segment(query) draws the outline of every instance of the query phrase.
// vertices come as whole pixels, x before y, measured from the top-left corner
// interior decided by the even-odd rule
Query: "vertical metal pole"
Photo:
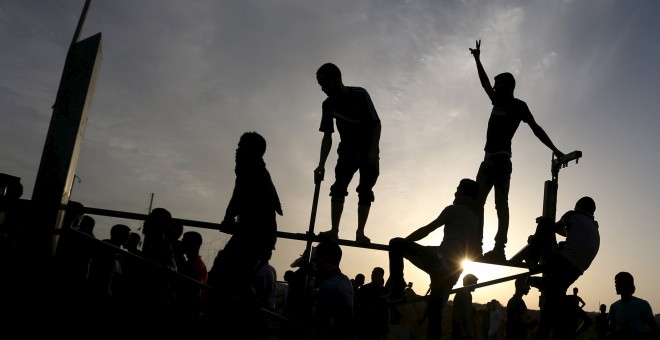
[[[544,193],[543,212],[543,216],[551,219],[554,221],[556,217],[556,212],[557,194],[558,184],[556,178],[551,181],[549,180],[544,182]]]
[[[320,173],[315,173],[314,179],[315,185],[314,195],[313,197],[312,208],[305,250],[303,254],[304,258],[305,268],[304,270],[309,270],[312,256],[312,248],[316,216],[321,183],[323,181],[323,177]],[[305,299],[307,298],[309,279],[309,272],[305,272]]]
[[[152,209],[153,201],[154,197],[154,193],[151,193],[150,196],[150,201],[148,210],[148,214],[150,214]]]
[[[78,184],[79,183],[81,182],[81,178],[75,174],[74,173],[74,177],[71,186],[69,196],[70,199],[72,197],[74,186],[77,179]]]
[[[91,0],[86,0],[74,34],[71,44],[72,45],[78,42],[79,41],[79,37],[83,27],[89,7],[91,3]]]
[[[305,250],[308,256],[305,260],[308,264],[311,259],[311,250],[313,241],[312,238],[314,234],[315,225],[315,221],[317,210],[320,187],[321,181],[315,181],[315,187],[313,199],[312,209],[309,226],[308,232],[308,236]]]
[[[544,217],[551,219],[552,223],[555,223],[556,213],[558,182],[559,166],[555,160],[554,152],[551,158],[551,180],[545,182],[544,191],[543,214]],[[541,309],[546,299],[545,289],[541,289],[539,292],[539,301],[538,305]],[[545,260],[541,257],[540,261],[541,265]],[[547,276],[543,272],[542,277]]]

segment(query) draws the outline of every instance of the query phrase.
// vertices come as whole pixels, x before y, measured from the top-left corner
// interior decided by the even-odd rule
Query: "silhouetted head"
[[[384,275],[385,273],[383,268],[381,267],[376,267],[372,270],[371,277],[371,281],[374,282],[378,282],[383,283],[384,281]]]
[[[591,216],[594,216],[594,211],[595,213],[596,206],[595,201],[590,197],[586,196],[581,198],[576,202],[575,209],[573,210],[578,211],[584,213]]]
[[[499,74],[494,78],[495,82],[493,88],[496,93],[502,94],[513,95],[515,87],[515,77],[510,73],[507,72]]]
[[[326,63],[320,67],[317,71],[316,76],[318,84],[320,85],[323,92],[330,97],[331,96],[341,93],[344,87],[342,80],[341,72],[339,68],[334,64],[330,63]]]
[[[133,232],[131,232],[129,236],[129,239],[127,243],[126,242],[126,247],[129,249],[137,249],[139,244],[141,240],[141,238],[140,234]]]
[[[65,216],[62,225],[64,227],[80,226],[79,225],[84,215],[84,206],[80,202],[74,201],[69,201],[66,208],[65,212]]]
[[[578,292],[578,288],[576,287],[573,288],[573,292],[576,296]]]
[[[473,199],[476,199],[479,191],[479,185],[474,180],[466,178],[464,178],[459,182],[458,191],[459,191],[463,194]]]
[[[283,277],[284,279],[284,281],[288,283],[293,281],[294,279],[295,274],[294,271],[290,270],[286,270]]]
[[[495,299],[492,299],[489,303],[492,309],[492,310],[499,309],[501,305],[499,301]]]
[[[184,230],[184,226],[180,221],[176,220],[172,220],[168,227],[167,227],[165,235],[167,239],[172,241],[177,240],[183,235]]]
[[[164,235],[167,228],[171,222],[172,217],[171,213],[167,210],[163,208],[154,208],[151,212],[147,217],[143,225],[143,234],[147,235],[152,234],[159,234]]]
[[[123,224],[117,224],[111,227],[110,234],[110,238],[115,245],[126,245],[130,237],[131,229],[127,226]]]
[[[360,273],[356,275],[355,274],[355,279],[352,279],[353,283],[353,286],[358,287],[362,287],[363,284],[364,286],[364,281],[365,279],[364,274]]]
[[[606,308],[607,308],[605,304],[601,304],[599,309],[601,313],[605,313],[606,312]]]
[[[81,220],[79,227],[80,231],[93,236],[93,230],[95,226],[95,219],[88,215],[84,215]]]
[[[526,276],[522,277],[520,277],[516,279],[514,284],[515,286],[516,291],[522,293],[523,295],[527,295],[528,294],[530,290],[530,286]]]
[[[354,280],[355,284],[359,287],[363,285],[364,285],[365,281],[365,275],[361,273],[360,273],[356,275]]]
[[[316,262],[317,268],[321,271],[326,271],[338,268],[342,257],[342,251],[340,247],[336,242],[330,241],[322,241],[317,245],[316,250]]]
[[[258,133],[253,131],[249,131],[244,133],[241,137],[238,144],[239,150],[244,153],[261,157],[265,154],[266,150],[266,140]]]
[[[471,274],[466,274],[463,279],[463,285],[466,286],[472,285],[477,283],[478,282],[478,278],[475,275]]]
[[[261,260],[263,263],[267,263],[272,259],[273,251],[272,249],[265,254]]]
[[[203,242],[201,234],[197,232],[193,231],[189,231],[184,233],[182,239],[182,243],[185,253],[189,255],[198,254]]]
[[[628,272],[620,272],[615,275],[615,290],[618,295],[631,295],[635,293],[635,288],[633,275]]]

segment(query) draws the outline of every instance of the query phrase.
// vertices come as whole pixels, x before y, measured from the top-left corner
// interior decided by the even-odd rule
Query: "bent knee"
[[[358,190],[358,205],[365,206],[371,206],[371,203],[375,201],[375,197],[374,192],[370,190],[366,191]]]
[[[333,195],[332,193],[330,194],[331,198],[331,202],[340,203],[344,203],[345,201],[345,196],[341,196]]]

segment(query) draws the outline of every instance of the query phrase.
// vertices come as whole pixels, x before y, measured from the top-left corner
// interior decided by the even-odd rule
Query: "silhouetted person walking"
[[[347,188],[355,173],[359,170],[358,201],[358,224],[356,234],[356,242],[370,243],[370,239],[366,237],[364,232],[371,205],[374,200],[373,188],[379,175],[379,145],[381,130],[381,123],[375,108],[367,91],[362,87],[345,86],[342,81],[341,73],[338,67],[331,63],[326,63],[319,68],[316,74],[317,80],[322,90],[329,97],[322,103],[322,116],[320,130],[323,136],[318,167],[314,170],[315,178],[323,178],[325,171],[325,164],[332,146],[332,134],[334,130],[333,120],[336,121],[337,128],[340,138],[340,142],[337,149],[338,157],[335,169],[335,183],[330,187],[331,205],[331,230],[319,234],[337,240],[345,198],[348,194]]]
[[[124,257],[123,253],[120,249],[124,247],[129,238],[130,230],[128,226],[121,224],[115,224],[110,231],[110,239],[104,239],[103,241],[108,243],[119,249],[110,249],[96,245],[89,268],[89,289],[91,301],[89,301],[90,311],[98,311],[96,315],[89,315],[87,320],[92,321],[101,325],[113,320],[118,321],[127,321],[119,318],[125,316],[122,310],[127,298],[127,288],[123,269]]]
[[[529,330],[535,326],[537,322],[529,317],[529,316],[526,304],[523,299],[523,296],[528,294],[530,290],[530,287],[526,277],[520,277],[515,280],[515,293],[508,301],[506,309],[506,340],[527,340]]]
[[[176,262],[171,244],[165,235],[167,229],[172,220],[172,215],[166,208],[154,208],[149,214],[143,224],[143,230],[144,238],[142,250],[143,257],[163,267],[168,268],[173,271],[177,271]]]
[[[596,317],[596,326],[595,324],[596,330],[597,340],[606,340],[609,326],[608,321],[608,314],[606,311],[607,307],[604,303],[599,306],[600,313]]]
[[[576,340],[578,336],[585,332],[593,323],[593,321],[584,310],[579,307],[570,296],[563,296],[559,302],[558,312],[554,321],[555,325],[553,328],[551,337],[554,339]]]
[[[355,292],[357,292],[359,288],[363,286],[365,283],[365,275],[361,273],[357,273],[354,279],[351,279],[351,282]]]
[[[142,230],[144,237],[142,252],[143,257],[153,263],[139,262],[143,266],[137,274],[136,282],[138,282],[140,291],[135,297],[141,300],[144,315],[151,315],[143,320],[150,325],[158,324],[171,317],[173,292],[171,278],[171,273],[177,271],[176,263],[171,245],[164,234],[172,219],[171,213],[166,208],[154,208],[144,221]]]
[[[94,238],[96,238],[93,231],[95,226],[96,222],[94,218],[88,215],[84,215],[80,223],[79,228],[80,231]]]
[[[88,238],[83,236],[80,241],[81,241],[78,245],[78,251],[81,257],[83,269],[84,276],[87,277],[89,276],[89,266],[92,259],[95,253],[95,245],[92,240]],[[89,236],[91,238],[95,239],[96,237],[93,231],[95,226],[96,222],[94,218],[88,215],[84,215],[81,220],[79,227],[79,231],[85,235]]]
[[[489,313],[489,322],[488,327],[486,330],[486,340],[495,340],[502,339],[504,332],[506,319],[500,303],[498,300],[494,299],[487,304],[487,306]]]
[[[579,291],[578,287],[574,287],[573,290],[573,295],[569,297],[575,305],[582,309],[586,304],[584,300],[578,295],[578,291]]]
[[[177,268],[181,267],[186,260],[184,256],[184,252],[181,238],[184,232],[184,225],[179,221],[173,219],[167,228],[165,232],[165,238],[167,238],[172,248],[176,265],[177,265]]]
[[[175,307],[179,321],[185,324],[195,325],[202,319],[203,309],[207,294],[206,290],[191,282],[182,280],[177,285]],[[203,243],[203,239],[200,233],[193,231],[188,231],[183,234],[181,241],[181,250],[186,258],[179,268],[179,273],[188,277],[200,283],[205,284],[208,282],[208,273],[206,265],[199,253]]]
[[[126,248],[128,252],[132,253],[139,256],[142,256],[142,252],[139,248],[140,243],[142,239],[139,233],[131,232],[129,236],[129,240],[126,244]]]
[[[476,182],[470,179],[462,179],[455,192],[453,204],[446,206],[437,218],[425,226],[418,229],[405,238],[395,238],[389,241],[389,252],[390,274],[387,285],[390,292],[390,301],[404,298],[406,283],[403,276],[404,258],[409,260],[412,264],[429,274],[431,282],[431,291],[427,309],[428,317],[428,326],[427,339],[439,339],[442,335],[442,313],[452,289],[462,272],[462,260],[479,256],[478,219],[474,211],[474,201],[478,193],[478,186]],[[424,238],[434,231],[445,225],[443,240],[439,246],[424,246],[415,242]]]
[[[311,298],[315,280],[315,271],[316,247],[306,248],[302,255],[291,263],[290,268],[298,268],[294,271],[290,270],[286,272],[284,278],[288,285],[288,289],[284,311],[284,316],[299,324],[307,324],[311,323],[313,306],[313,302]],[[296,340],[304,338],[306,330],[301,328],[296,324],[283,323],[280,331],[282,340]]]
[[[472,292],[474,288],[462,289],[455,294],[452,307],[452,340],[476,340],[476,328],[474,308],[472,302]],[[463,279],[463,286],[465,287],[476,284],[478,282],[478,278],[472,274],[466,274]]]
[[[509,217],[508,196],[512,171],[511,152],[511,145],[512,139],[521,121],[527,123],[537,138],[559,157],[565,155],[557,149],[542,127],[538,125],[525,102],[514,97],[515,79],[511,73],[501,73],[494,77],[495,82],[492,86],[480,60],[480,40],[477,40],[475,49],[469,49],[475,60],[481,84],[491,101],[493,105],[488,124],[484,159],[480,165],[476,179],[480,187],[478,200],[480,232],[483,238],[484,218],[484,206],[492,188],[495,192],[495,205],[498,217],[498,225],[494,249],[484,254],[483,260],[488,262],[499,263],[506,261],[504,248],[506,244],[509,224]]]
[[[358,294],[357,293],[360,288],[365,284],[365,275],[361,273],[358,273],[355,277],[355,278],[350,280],[354,291],[354,299],[357,299]],[[358,305],[356,303],[354,300],[354,307]]]
[[[271,256],[268,256],[265,263],[260,265],[260,269],[256,271],[252,281],[252,286],[255,292],[257,298],[257,302],[261,307],[263,309],[274,313],[276,308],[277,271],[269,262]],[[271,334],[271,326],[269,323],[269,316],[264,313],[257,314],[257,319],[252,324],[259,329],[257,337],[265,339]]]
[[[389,315],[386,301],[387,289],[384,285],[385,281],[384,276],[384,269],[380,267],[375,267],[371,273],[371,281],[358,289],[355,300],[356,304],[355,308],[355,319],[357,334],[357,338],[361,340],[379,340],[383,338],[387,332]]]
[[[310,339],[347,340],[351,339],[354,293],[349,278],[341,272],[340,266],[342,251],[338,244],[330,240],[319,242],[316,252],[317,275],[315,281],[318,288],[315,292],[314,297],[313,322],[314,331]]]
[[[126,243],[126,250],[134,257],[127,254],[124,256],[122,264],[122,274],[124,281],[125,291],[125,295],[124,299],[125,303],[124,310],[127,315],[127,319],[131,319],[131,316],[141,315],[141,311],[138,312],[140,303],[142,302],[141,297],[142,275],[145,265],[142,261],[143,254],[141,249],[138,249],[142,239],[141,234],[134,232],[130,232],[128,241]]]
[[[58,269],[56,270],[60,279],[66,279],[71,280],[66,285],[70,288],[78,289],[82,287],[86,276],[89,263],[89,259],[86,247],[83,243],[88,239],[75,231],[80,231],[80,225],[84,217],[84,207],[81,203],[74,201],[69,201],[67,205],[57,246],[55,258]]]

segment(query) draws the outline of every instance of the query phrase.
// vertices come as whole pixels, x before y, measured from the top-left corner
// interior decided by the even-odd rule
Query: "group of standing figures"
[[[457,185],[452,204],[445,207],[435,219],[404,237],[394,237],[389,242],[389,278],[385,281],[383,295],[388,305],[405,302],[404,259],[429,274],[431,282],[426,313],[428,320],[427,339],[441,339],[443,332],[443,311],[453,288],[463,271],[462,262],[466,259],[504,265],[509,221],[508,196],[512,169],[511,156],[511,141],[521,122],[526,123],[541,142],[559,158],[564,156],[536,121],[525,102],[514,97],[515,79],[511,73],[497,74],[492,85],[480,61],[480,40],[475,47],[469,49],[475,60],[480,82],[493,105],[488,123],[484,158],[474,179],[464,177]],[[320,130],[323,134],[318,165],[314,170],[315,182],[323,179],[336,125],[339,137],[333,183],[330,188],[331,206],[331,229],[320,233],[321,240],[313,256],[305,256],[302,298],[290,294],[289,299],[305,300],[303,308],[295,313],[292,321],[309,321],[288,326],[305,330],[292,337],[306,339],[352,339],[354,291],[350,281],[340,270],[342,251],[337,242],[347,189],[355,174],[359,172],[358,197],[358,221],[355,238],[358,243],[371,243],[364,232],[371,205],[375,199],[373,190],[379,175],[379,143],[381,135],[381,121],[367,91],[363,88],[343,85],[340,68],[327,62],[316,71],[316,78],[327,98],[323,101]],[[260,309],[263,303],[254,288],[255,276],[268,265],[277,240],[277,216],[283,214],[280,198],[263,158],[266,151],[266,139],[251,130],[240,137],[235,156],[235,185],[222,222],[222,229],[232,234],[226,246],[219,251],[208,273],[202,263],[191,263],[191,273],[199,273],[197,280],[214,288],[193,290],[193,296],[204,291],[204,303],[193,306],[189,321],[204,321],[203,325],[219,330],[227,339],[265,338],[264,326],[267,321]],[[566,290],[589,268],[600,247],[599,225],[593,216],[597,205],[591,197],[584,196],[556,222],[546,217],[538,217],[535,234],[530,236],[525,261],[531,273],[543,272],[542,277],[528,276],[516,281],[517,302],[533,286],[542,292],[541,314],[536,339],[557,338],[565,329],[565,308]],[[154,209],[144,225],[143,257],[167,267],[178,268],[168,254],[164,232],[172,217],[166,210]],[[494,191],[498,223],[494,249],[483,253],[484,206],[490,191]],[[143,295],[161,301],[160,297],[167,294],[167,287],[162,285],[162,274],[144,272]],[[444,227],[444,236],[438,246],[425,246],[417,243],[440,227]],[[189,258],[198,259],[201,239],[189,233],[192,249]],[[159,315],[165,307],[157,303],[150,303],[150,315]],[[510,331],[510,339],[518,339],[516,332]],[[557,234],[566,238],[557,243]],[[575,335],[566,333],[567,340]]]
[[[512,169],[511,156],[511,140],[521,122],[527,123],[533,132],[558,158],[564,155],[535,120],[526,103],[514,97],[515,79],[511,73],[500,73],[492,86],[480,59],[480,41],[476,41],[476,47],[469,49],[475,60],[481,84],[493,105],[488,124],[484,158],[474,180],[467,178],[460,181],[454,195],[454,202],[443,210],[437,218],[404,238],[393,238],[389,243],[390,275],[387,284],[391,301],[400,298],[406,285],[403,275],[404,258],[430,275],[431,289],[428,313],[429,320],[428,339],[439,339],[442,333],[442,323],[430,320],[442,320],[442,312],[452,289],[462,272],[462,261],[467,258],[493,263],[502,263],[506,261],[505,251],[509,222],[508,196]],[[334,118],[340,138],[334,183],[330,188],[332,228],[320,235],[336,240],[348,184],[355,173],[359,170],[357,242],[370,242],[364,231],[370,206],[374,199],[373,189],[379,174],[378,158],[381,123],[367,91],[362,88],[343,85],[340,69],[336,65],[328,63],[321,66],[316,75],[319,84],[328,97],[323,103],[320,131],[324,133],[319,163],[315,171],[316,176],[323,176],[327,157],[331,147]],[[585,229],[579,233],[583,237],[569,237],[571,249],[565,252],[570,260],[577,250],[579,259],[576,263],[564,261],[556,265],[557,276],[569,268],[571,273],[561,284],[571,284],[590,265],[599,247],[598,225],[593,219],[595,204],[591,198],[586,197],[581,200],[592,202],[593,209],[581,209],[575,216]],[[484,221],[484,206],[489,193],[494,189],[498,223],[494,249],[485,253],[481,252]],[[556,250],[554,232],[574,222],[562,220],[563,225],[545,227],[550,222],[544,220],[534,248],[546,254],[546,261]],[[422,246],[417,242],[444,225],[444,237],[439,246]],[[536,266],[541,259],[541,253],[535,258],[528,257],[528,264]],[[548,313],[553,309],[549,302]]]
[[[475,179],[465,178],[457,185],[453,203],[445,208],[437,218],[404,238],[393,238],[389,243],[390,275],[386,285],[390,302],[401,298],[406,285],[403,275],[404,258],[430,275],[431,289],[428,314],[429,320],[428,339],[440,339],[442,332],[442,318],[442,312],[453,287],[462,273],[462,261],[467,258],[492,263],[504,263],[509,221],[508,196],[512,169],[511,156],[511,140],[521,122],[528,124],[533,132],[558,158],[564,155],[535,120],[526,103],[514,97],[515,79],[511,73],[497,74],[492,85],[480,61],[480,40],[475,47],[469,49],[475,60],[480,82],[493,105],[488,124],[484,157]],[[326,63],[317,70],[316,77],[321,89],[328,97],[323,101],[320,130],[323,134],[318,165],[314,171],[315,179],[325,176],[325,164],[332,147],[332,135],[336,127],[340,137],[334,182],[330,187],[331,205],[331,229],[320,233],[321,238],[330,242],[337,240],[347,189],[355,174],[359,172],[358,197],[358,223],[354,240],[361,243],[369,243],[365,228],[374,195],[373,190],[379,175],[379,143],[381,135],[381,121],[369,94],[364,88],[344,85],[340,69],[332,63]],[[236,154],[236,185],[223,223],[239,225],[230,241],[217,257],[209,277],[209,283],[215,287],[224,285],[223,273],[232,272],[233,282],[246,282],[249,275],[273,249],[276,238],[276,214],[282,214],[279,198],[262,159],[265,150],[266,141],[253,131],[242,135]],[[577,202],[575,210],[568,213],[557,223],[540,217],[526,263],[535,270],[542,261],[548,296],[564,295],[567,288],[589,267],[599,248],[600,242],[598,224],[594,219],[595,202],[586,195]],[[489,193],[494,189],[498,223],[494,249],[482,253],[482,241],[484,221],[484,206]],[[545,330],[551,330],[553,317],[558,313],[554,298],[549,298],[542,306],[543,315],[539,339],[547,337]],[[444,225],[444,237],[439,246],[422,246],[417,242]],[[347,277],[341,273],[332,286],[337,290],[350,284]],[[554,233],[566,236],[566,241],[558,245]]]

